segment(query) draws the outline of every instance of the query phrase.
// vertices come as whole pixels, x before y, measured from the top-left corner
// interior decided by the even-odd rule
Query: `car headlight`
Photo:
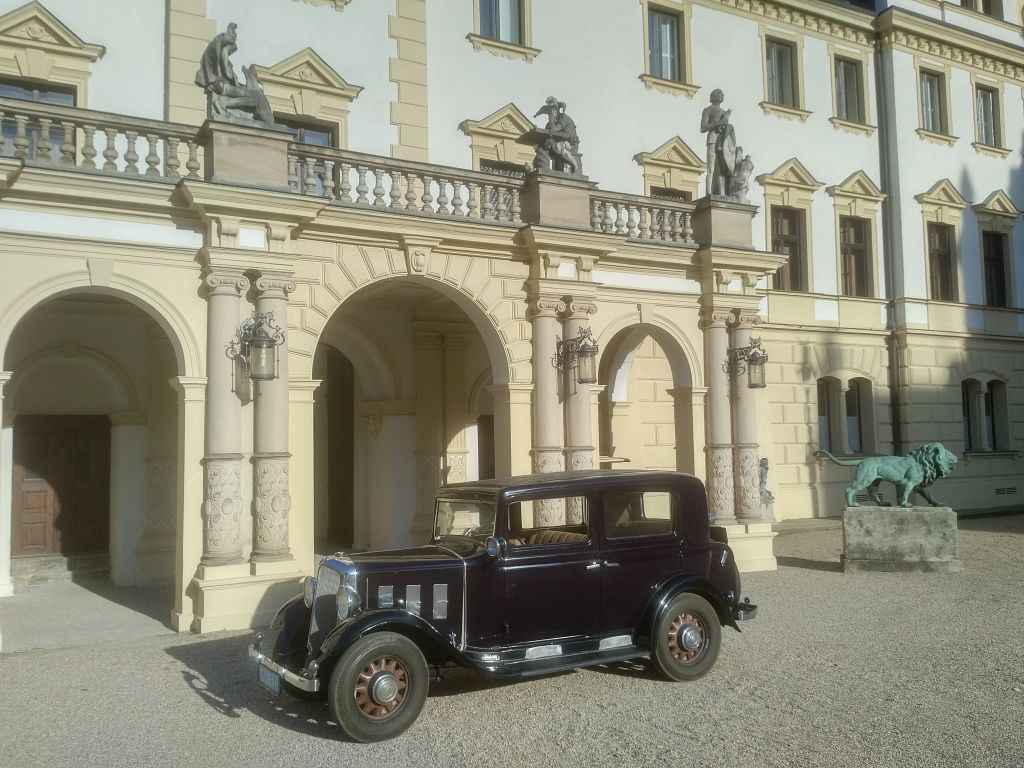
[[[351,586],[343,585],[338,591],[336,599],[338,617],[339,621],[343,620],[352,615],[360,609],[360,601],[358,593]]]
[[[315,594],[316,586],[317,582],[315,578],[307,576],[303,581],[303,596],[304,602],[307,607],[312,607]]]

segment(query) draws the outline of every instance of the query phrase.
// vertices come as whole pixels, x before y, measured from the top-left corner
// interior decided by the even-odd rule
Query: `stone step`
[[[110,559],[108,553],[88,553],[69,555],[49,555],[12,558],[11,564],[12,580],[16,586],[25,586],[44,583],[73,582],[101,580],[109,578],[110,570]]]

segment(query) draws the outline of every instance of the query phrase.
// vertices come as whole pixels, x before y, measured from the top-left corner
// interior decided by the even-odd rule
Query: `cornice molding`
[[[789,25],[806,31],[860,45],[871,46],[874,39],[871,16],[842,8],[838,6],[822,4],[821,13],[807,12],[806,3],[795,0],[788,2],[772,2],[764,0],[695,0],[701,4],[725,7],[749,14],[754,17]]]

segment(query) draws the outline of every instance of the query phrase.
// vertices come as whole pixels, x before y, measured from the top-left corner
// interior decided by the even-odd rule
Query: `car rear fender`
[[[404,635],[414,642],[429,661],[461,661],[461,656],[447,639],[440,634],[433,626],[417,615],[405,610],[388,608],[364,611],[338,625],[325,638],[321,646],[321,657],[331,658],[338,656],[359,638],[372,632],[387,631]]]
[[[670,578],[660,585],[649,602],[640,626],[640,633],[650,635],[652,628],[656,626],[668,604],[677,594],[686,592],[697,594],[709,602],[715,610],[722,625],[728,625],[739,631],[730,607],[726,599],[712,583],[698,576],[691,574],[681,574]]]

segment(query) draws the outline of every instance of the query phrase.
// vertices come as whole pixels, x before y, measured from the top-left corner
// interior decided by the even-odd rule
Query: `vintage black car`
[[[755,617],[756,607],[740,600],[740,577],[723,529],[710,526],[705,488],[699,479],[681,473],[647,471],[580,471],[461,483],[441,488],[436,498],[434,536],[429,545],[404,550],[341,554],[325,558],[300,595],[283,606],[270,625],[275,639],[258,635],[248,652],[257,662],[258,680],[275,693],[284,689],[302,696],[325,691],[336,720],[353,740],[375,741],[397,736],[413,723],[425,702],[431,671],[454,663],[497,678],[520,677],[649,656],[655,667],[668,680],[684,681],[707,673],[718,655],[722,626]]]

